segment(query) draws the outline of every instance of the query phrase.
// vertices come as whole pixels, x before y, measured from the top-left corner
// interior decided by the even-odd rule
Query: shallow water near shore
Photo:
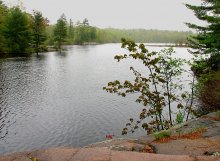
[[[34,55],[29,58],[17,58],[0,60],[0,154],[29,150],[60,146],[79,147],[87,145],[96,142],[105,140],[106,134],[113,134],[117,137],[123,137],[120,132],[130,117],[137,117],[143,107],[135,102],[135,96],[130,96],[123,98],[103,91],[102,87],[107,85],[108,81],[132,79],[132,73],[129,69],[131,65],[135,66],[137,69],[144,70],[143,66],[139,66],[136,61],[123,61],[119,63],[113,59],[116,54],[122,54],[128,52],[120,48],[120,44],[106,44],[104,45],[67,46],[67,50],[62,53],[55,52],[41,53],[38,58]],[[174,48],[176,52],[180,57],[191,58],[186,48]],[[146,132],[140,129],[134,134],[125,137],[133,138],[144,135]],[[149,50],[158,50],[163,49],[158,47],[148,47]]]

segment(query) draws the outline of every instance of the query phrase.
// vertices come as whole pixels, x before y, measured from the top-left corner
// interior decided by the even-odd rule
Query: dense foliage
[[[13,54],[14,56],[17,54],[23,54],[28,53],[28,49],[30,45],[30,40],[29,42],[31,35],[30,24],[30,20],[27,14],[23,12],[17,7],[12,7],[14,8],[9,9],[9,11],[5,18],[5,25],[3,30],[3,34],[5,38],[6,51],[9,53]]]
[[[46,35],[45,30],[47,25],[48,27],[48,20],[42,16],[42,13],[38,11],[34,11],[33,13],[32,20],[32,28],[33,42],[34,48],[36,53],[38,54],[42,49],[41,49],[43,44],[46,39]]]
[[[196,6],[187,4],[186,6],[194,12],[197,18],[207,23],[208,24],[204,26],[200,26],[195,24],[187,23],[188,26],[193,29],[196,29],[198,34],[190,37],[189,40],[190,47],[194,49],[196,49],[192,51],[193,54],[206,55],[208,54],[210,57],[208,64],[208,66],[213,67],[211,68],[216,68],[220,62],[220,1],[218,0],[202,0],[203,3],[199,6]]]
[[[96,42],[96,28],[89,25],[88,19],[84,19],[82,23],[78,22],[76,25],[75,30],[74,42],[77,44],[82,44],[86,42]]]
[[[42,46],[45,46],[44,42],[46,39],[46,34],[45,32],[48,21],[42,15],[39,11],[34,11],[32,15],[24,11],[19,7],[17,6],[9,8],[1,1],[0,2],[0,13],[1,11],[0,18],[0,49],[1,57],[6,56],[26,56],[34,52],[39,53],[37,52],[41,51]]]
[[[0,1],[0,51],[1,54],[4,50],[4,44],[2,43],[1,42],[5,42],[4,41],[3,31],[5,18],[7,14],[8,10],[6,6],[4,5],[2,1]]]
[[[66,45],[77,44],[82,45],[86,44],[109,43],[120,43],[122,37],[131,40],[142,43],[174,43],[178,45],[186,44],[186,38],[193,33],[191,32],[165,31],[156,30],[134,29],[117,29],[111,28],[101,29],[90,25],[88,19],[85,18],[82,22],[78,21],[74,23],[71,19],[67,23],[66,17],[62,14],[55,25],[48,25],[48,19],[43,16],[41,12],[37,11],[33,11],[31,14],[26,12],[18,6],[12,7],[7,7],[4,2],[0,0],[0,49],[1,57],[6,56],[15,56],[26,55],[32,53],[38,53],[42,51],[48,50],[48,45],[51,50],[54,46],[57,49],[61,49],[61,45]]]
[[[192,49],[194,49],[190,51],[195,55],[195,60],[196,60],[192,66],[193,71],[197,76],[197,82],[195,90],[196,95],[200,99],[201,103],[201,107],[199,109],[200,113],[207,113],[214,110],[219,110],[220,98],[220,89],[219,85],[220,79],[219,75],[220,53],[220,0],[201,0],[201,5],[197,6],[187,4],[186,6],[193,11],[198,19],[203,21],[206,25],[201,26],[194,24],[186,23],[191,28],[197,30],[197,35],[191,36],[189,39],[189,44]]]
[[[138,43],[174,43],[181,46],[182,45],[186,43],[187,41],[186,42],[187,37],[193,34],[192,32],[184,32],[160,30],[156,30],[136,29],[120,29],[109,28],[105,29],[100,29],[98,30],[97,41],[101,43],[106,43],[106,42],[110,43],[114,42],[115,43],[120,43],[122,37],[128,39],[128,40],[132,40]]]
[[[67,23],[66,18],[64,14],[62,14],[60,18],[57,21],[57,23],[54,30],[54,39],[56,43],[58,49],[61,50],[61,47],[65,41],[65,40],[67,36]]]

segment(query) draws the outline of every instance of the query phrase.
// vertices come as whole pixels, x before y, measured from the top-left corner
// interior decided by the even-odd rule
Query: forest
[[[186,44],[187,37],[193,34],[192,32],[188,31],[172,31],[137,29],[126,29],[106,28],[104,29],[89,25],[89,20],[86,18],[81,21],[73,22],[70,18],[68,21],[64,13],[61,15],[56,24],[50,24],[48,19],[42,15],[43,14],[39,11],[34,10],[33,13],[28,13],[19,6],[10,7],[6,6],[4,2],[0,0],[0,51],[1,57],[22,56],[28,55],[32,53],[37,53],[48,50],[48,46],[52,47],[55,50],[60,50],[62,45],[82,45],[91,44],[114,43],[120,43],[122,37],[129,40],[133,40],[140,43],[174,43],[178,45]]]

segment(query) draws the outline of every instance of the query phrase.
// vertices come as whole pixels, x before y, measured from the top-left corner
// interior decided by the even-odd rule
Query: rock
[[[143,152],[150,153],[154,153],[154,151],[151,146],[147,145],[146,144],[143,150]]]
[[[145,147],[145,145],[141,144],[134,144],[132,148],[132,151],[141,152],[143,152]]]

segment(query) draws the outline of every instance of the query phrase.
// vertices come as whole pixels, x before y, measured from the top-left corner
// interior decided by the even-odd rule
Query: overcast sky
[[[194,4],[198,4],[202,1],[198,0],[22,0],[24,6],[27,12],[32,12],[33,9],[41,11],[45,17],[49,19],[51,24],[55,23],[62,13],[66,14],[67,19],[71,19],[75,22],[79,20],[81,21],[85,18],[88,19],[90,24],[101,28],[113,27],[116,28],[140,28],[151,29],[174,30],[190,30],[185,26],[184,22],[189,22],[200,23],[194,15],[192,11],[188,10],[184,5],[184,3]],[[18,0],[3,0],[6,4],[10,6],[18,4]]]

